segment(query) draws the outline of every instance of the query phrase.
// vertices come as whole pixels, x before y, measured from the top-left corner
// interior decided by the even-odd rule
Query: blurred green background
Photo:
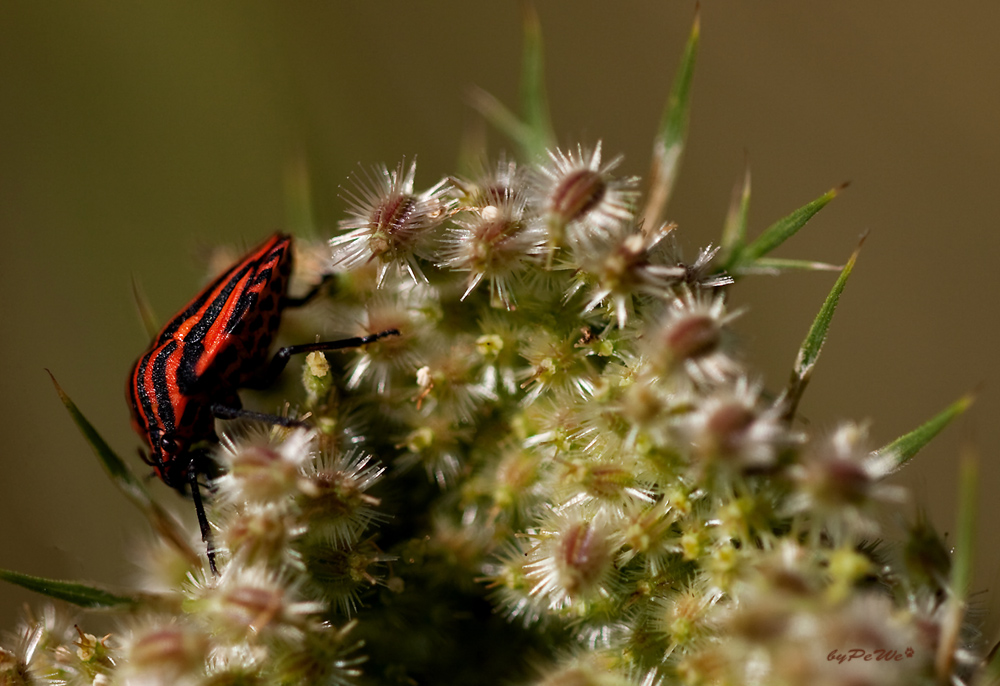
[[[512,105],[516,101],[520,43],[520,6],[513,2],[43,2],[7,0],[0,5],[0,300],[2,309],[0,423],[0,566],[46,576],[120,583],[135,574],[129,552],[146,527],[111,486],[57,400],[45,373],[48,367],[114,447],[141,471],[122,393],[127,369],[147,342],[134,309],[129,279],[138,276],[161,317],[180,307],[202,283],[201,250],[217,243],[249,244],[286,225],[283,171],[298,156],[309,163],[319,231],[330,236],[343,209],[337,188],[356,167],[419,155],[418,185],[427,186],[454,169],[460,133],[475,118],[464,103],[470,86],[478,84]],[[942,531],[953,529],[958,453],[965,442],[981,453],[981,509],[975,603],[996,608],[1000,547],[991,523],[1000,518],[997,401],[998,184],[1000,171],[1000,5],[990,0],[948,4],[928,0],[734,1],[702,3],[703,41],[696,74],[691,135],[670,214],[690,255],[717,237],[746,153],[753,170],[752,230],[757,230],[844,180],[853,185],[778,254],[843,262],[864,230],[871,231],[802,409],[818,432],[842,418],[871,419],[874,446],[896,438],[971,388],[982,387],[978,405],[893,480],[909,485]],[[693,14],[694,2],[587,1],[539,1],[554,119],[562,144],[603,140],[608,154],[625,153],[625,173],[646,174],[649,147]],[[752,363],[774,389],[784,383],[798,344],[835,277],[826,273],[747,280],[734,295],[751,309],[737,322]],[[30,594],[0,585],[0,629],[11,629]],[[156,483],[162,500],[190,516],[190,506]],[[1000,624],[993,612],[985,620],[990,638]]]

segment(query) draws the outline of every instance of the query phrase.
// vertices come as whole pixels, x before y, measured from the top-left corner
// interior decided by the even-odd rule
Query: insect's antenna
[[[207,554],[211,570],[214,575],[218,576],[219,574],[216,564],[215,551],[211,536],[211,532],[204,508],[200,490],[200,485],[198,481],[198,474],[192,463],[189,467],[188,472],[188,481],[196,509],[197,516],[203,540],[207,547]]]

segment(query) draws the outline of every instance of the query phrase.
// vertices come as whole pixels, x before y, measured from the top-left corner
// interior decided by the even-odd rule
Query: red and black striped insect
[[[217,572],[210,531],[199,488],[198,476],[210,472],[213,465],[204,446],[217,440],[215,419],[251,418],[283,425],[299,424],[293,419],[243,410],[237,389],[268,387],[285,367],[291,355],[356,347],[399,332],[385,331],[368,336],[284,347],[268,360],[269,351],[284,309],[304,304],[318,292],[319,286],[302,298],[292,298],[285,294],[292,269],[292,237],[277,232],[215,279],[182,310],[170,320],[133,367],[126,388],[134,429],[148,444],[150,454],[139,453],[164,483],[182,493],[190,488],[212,572]]]

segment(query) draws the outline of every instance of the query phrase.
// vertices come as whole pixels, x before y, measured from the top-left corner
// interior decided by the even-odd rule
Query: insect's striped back
[[[283,300],[291,270],[291,237],[275,234],[214,280],[180,312],[167,323],[150,348],[136,363],[129,378],[127,393],[131,409],[134,429],[150,444],[152,462],[159,476],[170,485],[181,485],[188,465],[171,464],[172,458],[187,451],[192,442],[215,437],[210,405],[212,401],[225,401],[235,396],[236,390],[260,372],[280,321]]]

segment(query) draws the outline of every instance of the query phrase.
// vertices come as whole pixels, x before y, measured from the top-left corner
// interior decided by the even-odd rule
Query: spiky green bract
[[[669,201],[678,173],[687,133],[690,114],[692,85],[700,35],[700,17],[697,11],[695,19],[678,68],[653,146],[653,156],[650,174],[648,198],[643,215],[644,222],[650,225],[662,223],[664,211]]]
[[[752,273],[758,269],[757,260],[767,255],[796,233],[817,213],[842,191],[848,184],[844,184],[828,191],[816,199],[779,220],[770,226],[759,236],[748,245],[732,247],[724,268],[734,275]]]
[[[537,13],[531,3],[523,3],[524,21],[524,43],[522,59],[521,92],[522,113],[530,138],[525,142],[524,149],[525,156],[541,156],[545,150],[554,146],[556,141],[550,117],[544,78],[543,46],[541,26]]]
[[[839,271],[843,269],[843,265],[838,265],[808,260],[803,260],[779,258],[760,258],[755,261],[756,272],[765,273],[777,273],[785,271]]]
[[[502,132],[518,146],[523,156],[528,159],[540,157],[556,145],[556,138],[553,130],[545,86],[542,31],[536,10],[529,2],[522,6],[524,31],[523,38],[521,80],[521,117],[517,116],[490,94],[480,89],[473,89],[470,95],[471,103],[489,123]]]
[[[920,426],[883,447],[877,452],[895,455],[900,465],[904,464],[924,447],[942,430],[971,406],[975,399],[974,395],[970,393],[960,398]]]
[[[968,449],[961,459],[960,478],[959,509],[956,527],[956,538],[954,560],[952,568],[951,587],[953,596],[961,602],[968,596],[971,579],[976,522],[976,515],[978,508],[978,485],[979,473],[977,457]]]
[[[313,211],[312,193],[311,182],[308,167],[304,155],[300,154],[289,159],[285,165],[283,178],[284,184],[286,227],[298,235],[313,236],[316,230],[316,223]]]
[[[963,623],[966,617],[972,572],[976,523],[976,515],[978,508],[978,485],[979,473],[977,456],[967,448],[961,459],[959,485],[959,510],[956,525],[956,541],[949,585],[949,593],[941,609],[940,631],[934,665],[939,682],[964,669],[963,661],[968,661],[969,657],[962,648],[969,636],[963,636]]]
[[[112,449],[59,385],[52,373],[48,372],[62,403],[70,414],[74,422],[98,458],[113,483],[146,517],[157,532],[189,560],[196,561],[199,557],[187,541],[177,521],[153,499],[143,484]]]
[[[787,404],[786,417],[794,417],[798,404],[809,381],[828,335],[829,327],[841,296],[858,257],[864,238],[863,236],[858,246],[851,256],[824,302],[799,350],[784,399]]]
[[[135,605],[139,602],[137,598],[115,594],[92,585],[45,578],[24,574],[8,570],[0,569],[0,579],[54,599],[65,601],[86,609],[125,609]]]
[[[747,161],[742,181],[734,187],[732,199],[723,228],[721,240],[721,247],[727,257],[733,251],[741,248],[745,245],[749,213],[749,209],[751,194],[751,176],[749,163]]]
[[[157,336],[162,327],[159,318],[157,317],[142,288],[137,277],[133,275],[131,283],[132,287],[133,296],[142,325],[146,335],[150,338]]]

